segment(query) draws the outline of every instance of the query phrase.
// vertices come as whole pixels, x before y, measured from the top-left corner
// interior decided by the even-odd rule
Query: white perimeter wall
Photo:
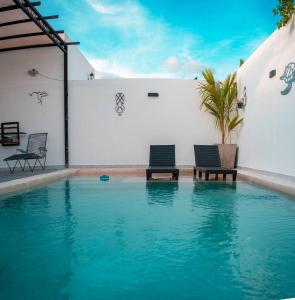
[[[240,148],[239,159],[239,166],[246,167],[288,175],[295,176],[295,82],[293,88],[289,94],[285,96],[281,95],[281,91],[285,89],[287,85],[279,78],[284,72],[285,66],[290,62],[295,62],[295,26],[294,21],[291,24],[273,33],[269,38],[245,63],[238,72],[238,83],[241,96],[244,85],[247,89],[248,103],[244,115],[244,124],[240,133],[239,144]],[[272,79],[269,78],[269,72],[275,68],[278,74]]]
[[[63,55],[61,51],[53,46],[49,48],[33,49],[0,53],[0,122],[19,121],[21,130],[29,134],[39,132],[48,132],[48,165],[64,165],[64,112],[63,107],[64,103],[63,84]],[[69,79],[78,79],[85,80],[93,69],[75,46],[69,46]],[[22,136],[21,141],[21,145],[17,147],[4,147],[0,145],[0,167],[4,167],[3,158],[15,153],[15,148],[26,148],[27,136]],[[42,107],[38,102],[36,98],[28,95],[34,91],[47,91],[49,96],[44,99]],[[42,74],[62,81],[50,80],[41,76],[32,77],[27,74],[27,71],[33,68],[37,69]]]
[[[209,144],[219,142],[219,135],[214,127],[210,114],[200,111],[200,99],[196,88],[198,83],[193,80],[153,79],[120,79],[116,80],[76,81],[71,82],[70,91],[69,121],[70,141],[70,164],[75,165],[148,165],[149,144],[176,144],[176,161],[178,165],[192,165],[194,161],[193,144]],[[115,111],[115,95],[119,92],[124,92],[126,99],[125,103],[126,109],[122,116],[118,116]],[[148,92],[159,92],[159,98],[148,98]]]

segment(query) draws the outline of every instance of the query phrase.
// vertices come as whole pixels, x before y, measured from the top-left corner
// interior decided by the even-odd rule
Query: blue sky
[[[167,78],[193,78],[200,75],[202,69],[210,67],[214,69],[217,77],[221,79],[238,68],[240,58],[246,59],[275,29],[277,20],[273,15],[272,10],[278,0],[206,0],[93,0],[43,0],[40,9],[43,15],[59,14],[61,18],[50,22],[57,29],[65,29],[73,41],[81,41],[80,49],[96,68],[98,78],[162,77]]]

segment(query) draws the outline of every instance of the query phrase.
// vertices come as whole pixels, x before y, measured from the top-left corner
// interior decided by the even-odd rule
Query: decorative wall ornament
[[[276,70],[274,69],[275,70],[271,70],[269,73],[269,78],[272,78],[276,76]]]
[[[120,116],[121,116],[125,110],[125,106],[124,105],[125,101],[125,97],[124,93],[120,92],[115,95],[115,110],[119,117]]]
[[[34,97],[35,94],[38,101],[37,103],[41,105],[43,105],[43,98],[47,97],[48,96],[48,92],[44,91],[35,91],[31,93],[28,94],[32,97]]]
[[[285,68],[284,73],[280,78],[280,80],[283,80],[287,85],[287,87],[282,91],[281,92],[282,95],[286,95],[291,91],[293,83],[295,82],[295,64],[294,62],[290,62]]]
[[[237,105],[239,109],[244,109],[247,104],[247,88],[248,87],[244,86],[243,91],[243,96],[237,103]]]
[[[92,72],[91,72],[88,77],[88,80],[94,80],[95,78],[95,74]]]

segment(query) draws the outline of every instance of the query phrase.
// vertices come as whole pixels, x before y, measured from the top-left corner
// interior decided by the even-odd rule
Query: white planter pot
[[[231,169],[235,167],[235,163],[237,150],[237,144],[220,144],[218,145],[221,163],[221,166],[225,168],[229,168]]]

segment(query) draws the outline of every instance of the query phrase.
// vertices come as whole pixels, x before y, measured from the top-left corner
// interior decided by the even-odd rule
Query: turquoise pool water
[[[277,299],[295,297],[295,201],[287,196],[241,182],[236,184],[179,182],[179,184],[158,182],[147,184],[142,180],[112,180],[102,183],[96,178],[74,178],[68,181],[62,181],[37,189],[0,198],[0,300],[29,299],[126,299],[130,300],[137,299]]]

